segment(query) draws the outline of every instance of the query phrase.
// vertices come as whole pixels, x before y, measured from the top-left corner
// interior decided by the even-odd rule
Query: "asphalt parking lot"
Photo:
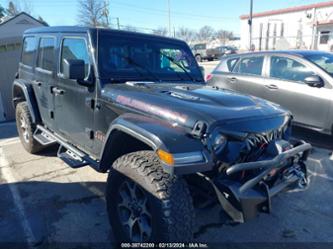
[[[111,245],[113,240],[105,208],[104,190],[107,175],[98,173],[88,167],[73,169],[66,165],[56,157],[55,148],[51,148],[38,155],[31,155],[25,152],[17,137],[14,123],[2,123],[0,129],[0,249],[4,243],[18,243],[25,244],[29,247],[43,248],[46,244],[58,244],[76,248],[76,243],[87,243],[87,245]],[[309,242],[333,242],[333,163],[330,158],[333,148],[333,138],[306,130],[297,128],[295,132],[295,136],[313,143],[315,147],[307,164],[310,173],[309,177],[310,183],[306,191],[295,191],[277,196],[273,201],[273,211],[270,215],[262,214],[256,219],[241,225],[226,225],[221,218],[221,210],[218,205],[196,210],[195,241],[212,243],[255,242],[282,243]]]

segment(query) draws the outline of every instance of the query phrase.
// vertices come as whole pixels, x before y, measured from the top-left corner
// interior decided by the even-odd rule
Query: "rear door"
[[[252,95],[263,98],[264,96],[264,91],[265,79],[262,75],[264,70],[265,56],[263,55],[255,55],[242,57],[241,58],[233,70],[233,74],[227,77],[227,81],[231,88],[239,92],[246,94]]]
[[[212,78],[207,82],[211,85],[213,85],[227,89],[234,90],[236,90],[236,85],[232,83],[235,83],[230,80],[234,77],[235,77],[233,72],[232,72],[235,66],[239,60],[240,59],[237,55],[237,57],[231,57],[223,58],[219,64],[214,70],[212,73]]]
[[[54,123],[53,119],[54,115],[54,96],[51,92],[52,87],[55,85],[55,74],[56,70],[55,55],[56,37],[52,36],[42,36],[39,40],[37,54],[37,61],[35,70],[35,74],[33,82],[33,86],[36,96],[41,116],[44,124],[49,127],[53,129],[54,127]]]
[[[265,98],[279,104],[283,107],[291,111],[296,122],[306,124],[316,128],[322,128],[327,118],[331,97],[331,90],[326,86],[320,88],[312,87],[304,83],[305,78],[312,75],[319,75],[320,71],[299,59],[287,56],[277,55],[272,55],[269,59],[269,78],[266,83],[266,89]]]
[[[93,126],[94,110],[93,105],[95,97],[95,86],[89,87],[81,85],[75,80],[65,79],[63,73],[63,67],[65,59],[77,59],[85,61],[85,80],[89,81],[93,80],[93,74],[90,51],[90,47],[87,35],[85,34],[75,34],[75,36],[64,36],[61,38],[59,71],[57,84],[53,90],[55,101],[55,117],[57,129],[63,136],[77,146],[89,152],[93,144]]]

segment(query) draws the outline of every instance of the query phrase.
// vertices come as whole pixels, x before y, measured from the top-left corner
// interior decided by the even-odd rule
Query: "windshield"
[[[332,76],[333,76],[333,54],[325,53],[323,53],[321,54],[307,55],[306,58],[315,64],[320,67]]]
[[[101,34],[99,38],[98,65],[101,79],[107,79],[111,82],[118,83],[123,83],[127,81],[154,81],[160,82],[164,81],[171,82],[203,82],[202,74],[188,46],[179,42],[171,42],[160,39],[143,38],[134,36],[128,37],[111,34]]]

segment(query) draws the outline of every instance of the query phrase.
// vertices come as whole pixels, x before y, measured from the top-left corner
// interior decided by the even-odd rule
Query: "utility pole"
[[[249,28],[249,50],[252,50],[252,27],[253,11],[253,0],[250,0],[250,13],[248,22]]]
[[[171,25],[171,17],[170,4],[170,0],[168,0],[168,22],[169,32],[169,36],[172,36]]]
[[[119,31],[120,29],[120,21],[118,16],[116,19],[117,21],[117,25]]]

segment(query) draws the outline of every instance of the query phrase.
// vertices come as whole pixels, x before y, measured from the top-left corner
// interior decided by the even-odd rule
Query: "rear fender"
[[[12,98],[14,108],[16,108],[16,106],[19,102],[26,101],[28,106],[28,108],[31,114],[33,124],[34,123],[40,123],[41,119],[36,99],[32,86],[26,81],[21,79],[19,79],[14,81],[12,90],[12,94],[13,100]]]

